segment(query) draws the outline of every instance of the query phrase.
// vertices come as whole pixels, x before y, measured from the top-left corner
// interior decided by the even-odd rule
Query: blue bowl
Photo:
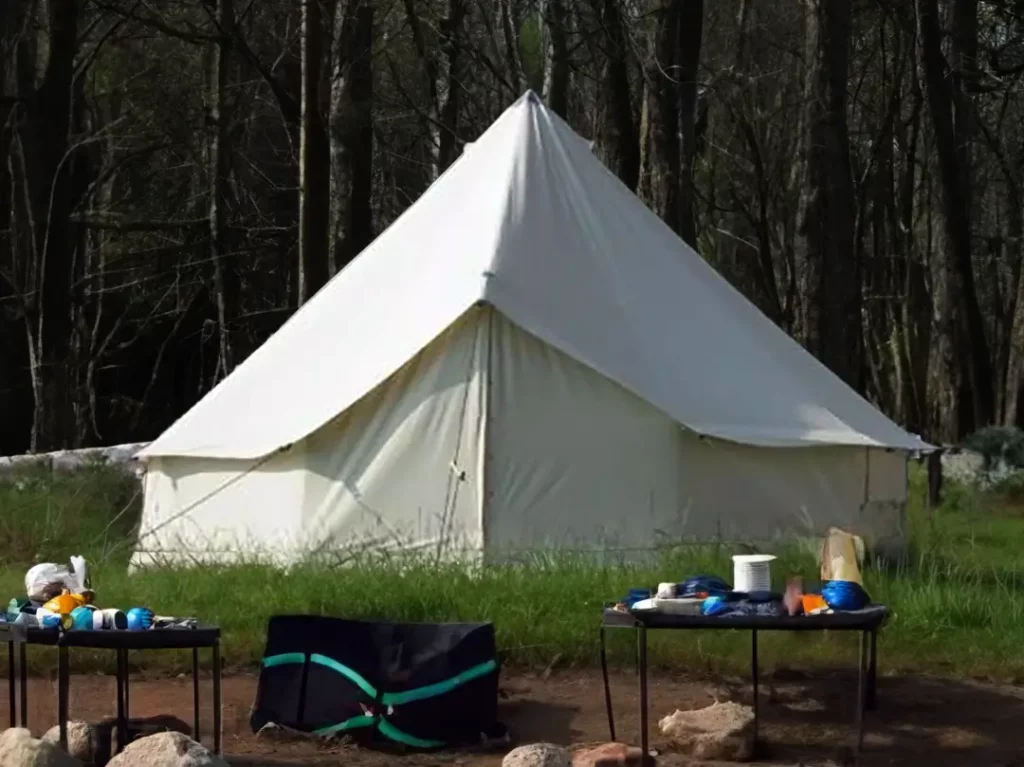
[[[722,614],[726,612],[730,609],[729,604],[726,600],[719,596],[710,596],[702,603],[702,614],[706,616],[713,616]]]
[[[821,595],[831,609],[839,611],[858,611],[870,605],[870,596],[858,583],[843,581],[827,581],[822,585]]]
[[[129,631],[145,631],[150,629],[153,624],[154,615],[152,611],[147,608],[136,607],[131,609],[126,613],[127,627]]]

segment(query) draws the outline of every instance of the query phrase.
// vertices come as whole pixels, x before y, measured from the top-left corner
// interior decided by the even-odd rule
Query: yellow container
[[[89,600],[84,595],[78,594],[63,594],[50,600],[43,605],[43,609],[59,615],[69,615],[78,607],[88,604]]]

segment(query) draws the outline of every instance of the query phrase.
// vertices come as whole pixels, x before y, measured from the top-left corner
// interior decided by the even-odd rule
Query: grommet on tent
[[[525,99],[526,101],[537,105],[541,105],[542,103],[538,95],[530,88],[525,95]]]

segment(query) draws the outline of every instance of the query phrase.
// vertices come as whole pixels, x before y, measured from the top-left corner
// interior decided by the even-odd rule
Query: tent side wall
[[[757,540],[823,534],[831,524],[856,532],[871,542],[901,537],[906,483],[906,453],[856,447],[765,448],[702,437],[682,428],[662,412],[630,392],[540,340],[496,313],[492,335],[492,388],[487,447],[488,502],[485,506],[484,533],[489,561],[499,561],[526,551],[559,548],[618,554],[626,558],[659,545],[687,540]]]
[[[842,446],[824,446],[812,448],[767,448],[748,446],[684,433],[685,455],[681,468],[687,535],[732,540],[767,540],[780,537],[821,536],[833,525],[862,536],[871,547],[900,546],[905,534],[905,516],[907,455],[902,451]]]
[[[877,543],[902,540],[907,461],[904,453],[858,447],[764,448],[703,437],[685,429],[652,405],[525,331],[494,309],[474,308],[377,389],[302,441],[259,461],[176,457],[153,458],[148,465],[141,536],[132,566],[263,560],[283,565],[312,555],[347,556],[361,549],[420,552],[441,558],[484,551],[490,562],[528,550],[575,549],[631,557],[661,544],[692,540],[757,540],[821,534],[835,524]]]
[[[131,566],[254,561],[287,564],[323,552],[343,557],[364,549],[419,552],[433,556],[480,548],[481,448],[484,423],[484,378],[486,367],[486,326],[483,310],[472,310],[394,375],[344,413],[289,449],[259,461],[176,457],[153,458],[148,463],[140,539]],[[252,413],[252,417],[273,417],[272,413]]]

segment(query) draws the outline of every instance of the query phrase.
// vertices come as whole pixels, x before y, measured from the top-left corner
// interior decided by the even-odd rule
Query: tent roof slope
[[[486,301],[525,330],[647,400],[688,429],[709,436],[760,446],[856,445],[923,451],[930,447],[889,420],[771,322],[679,238],[593,155],[587,143],[529,92],[509,108],[402,216],[297,312],[271,338],[139,455],[257,459],[304,438],[382,383],[476,303]]]

